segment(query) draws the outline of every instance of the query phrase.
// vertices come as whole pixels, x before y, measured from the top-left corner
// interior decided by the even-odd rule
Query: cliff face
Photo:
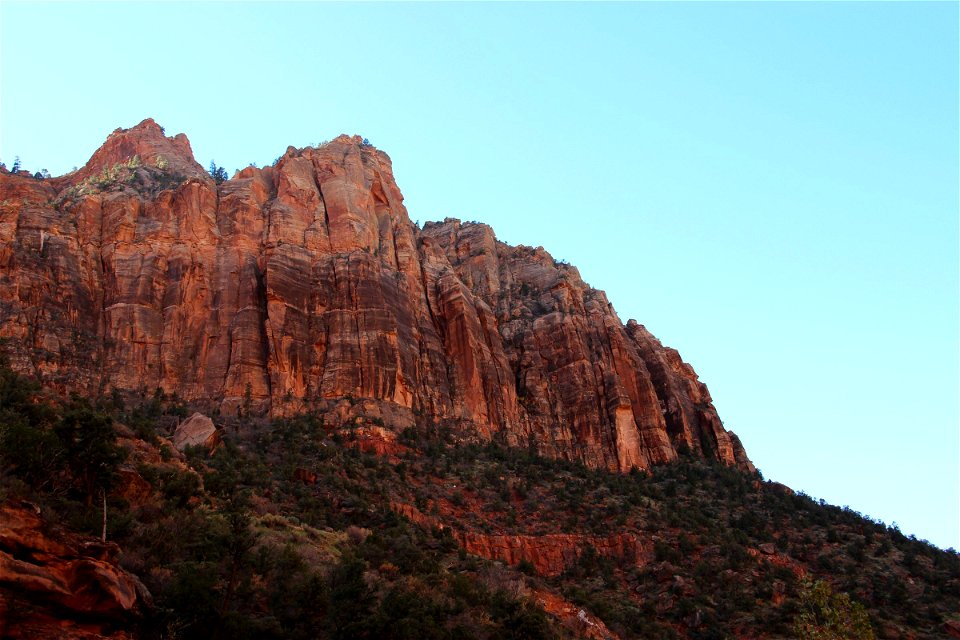
[[[435,517],[424,514],[411,504],[393,503],[391,509],[427,529],[450,529],[451,535],[464,550],[474,555],[515,566],[527,561],[538,575],[555,577],[575,565],[586,550],[590,549],[598,556],[616,561],[618,566],[633,568],[648,565],[654,558],[652,541],[643,539],[635,532],[616,531],[605,536],[585,535],[578,533],[555,533],[539,535],[493,534],[448,527],[443,520],[443,515]]]
[[[376,415],[397,428],[428,420],[453,424],[482,436],[620,471],[670,461],[682,450],[744,468],[752,467],[736,437],[723,429],[707,390],[690,367],[633,321],[623,326],[603,293],[584,284],[575,268],[554,261],[544,249],[503,245],[487,225],[447,220],[419,229],[409,221],[388,155],[345,135],[317,148],[289,149],[273,167],[245,169],[220,186],[194,161],[186,136],[166,137],[159,125],[148,119],[130,130],[116,130],[80,171],[45,181],[0,172],[0,331],[15,366],[61,389],[91,393],[162,388],[193,402],[215,404],[228,413],[245,404],[280,415],[310,408]]]

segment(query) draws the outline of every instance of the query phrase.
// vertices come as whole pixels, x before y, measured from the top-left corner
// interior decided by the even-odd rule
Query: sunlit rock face
[[[270,168],[249,167],[219,185],[195,162],[186,136],[167,137],[155,121],[146,120],[132,129],[115,131],[80,171],[47,181],[0,172],[0,332],[14,365],[59,389],[94,393],[161,389],[230,413],[245,408],[281,415],[314,408],[373,412],[394,429],[418,423],[446,423],[471,434],[608,469],[625,470],[674,460],[681,451],[752,469],[737,437],[723,429],[707,390],[690,367],[633,320],[624,327],[603,293],[584,284],[576,268],[555,261],[544,249],[498,243],[490,226],[450,219],[418,229],[409,219],[387,155],[355,137],[342,136],[317,148],[290,149]]]

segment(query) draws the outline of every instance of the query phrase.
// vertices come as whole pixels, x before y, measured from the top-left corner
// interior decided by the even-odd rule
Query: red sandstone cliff
[[[447,220],[418,229],[408,218],[386,154],[345,135],[317,148],[289,149],[272,168],[248,168],[218,186],[194,159],[185,135],[168,138],[154,121],[148,119],[131,129],[115,131],[82,170],[45,181],[0,172],[0,336],[7,338],[12,363],[58,388],[87,392],[162,388],[194,402],[215,404],[230,412],[245,401],[280,415],[312,407],[341,410],[348,404],[399,428],[423,419],[454,423],[479,435],[620,471],[671,460],[683,449],[745,468],[752,468],[738,439],[722,427],[707,390],[690,367],[633,321],[624,326],[603,293],[584,284],[575,268],[555,262],[542,248],[511,247],[497,241],[488,225]]]

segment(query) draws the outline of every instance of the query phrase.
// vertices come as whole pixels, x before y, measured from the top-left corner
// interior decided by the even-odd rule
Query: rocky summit
[[[725,429],[694,369],[632,319],[624,326],[603,292],[584,284],[576,268],[554,259],[544,248],[505,245],[487,225],[448,219],[418,228],[408,217],[388,156],[357,137],[341,136],[316,148],[288,148],[272,167],[247,167],[228,180],[217,181],[195,161],[186,135],[169,136],[149,118],[131,129],[116,129],[83,167],[65,176],[41,180],[24,173],[0,172],[0,328],[13,368],[36,376],[51,388],[88,395],[162,390],[222,416],[244,411],[283,417],[318,408],[346,419],[374,415],[396,431],[427,421],[455,426],[460,432],[603,469],[626,471],[672,461],[683,451],[751,471],[752,466],[736,436]]]

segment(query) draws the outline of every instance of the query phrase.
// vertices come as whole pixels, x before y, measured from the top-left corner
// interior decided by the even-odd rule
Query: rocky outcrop
[[[535,589],[530,592],[531,598],[549,614],[559,620],[564,626],[572,631],[577,638],[584,638],[590,640],[619,640],[619,636],[611,631],[600,619],[556,593],[541,589]]]
[[[683,361],[676,350],[665,347],[641,325],[631,319],[626,326],[626,332],[646,366],[657,394],[664,401],[663,414],[668,435],[673,443],[695,452],[704,457],[718,459],[728,464],[754,470],[737,436],[725,430],[712,404],[712,399],[706,385],[700,382],[692,367]]]
[[[512,566],[517,566],[524,561],[530,564],[539,576],[557,576],[577,563],[583,553],[591,548],[598,556],[615,560],[620,567],[641,567],[653,558],[653,548],[651,543],[642,541],[635,534],[627,532],[614,533],[608,536],[588,536],[573,534],[519,535],[491,535],[468,531],[462,532],[454,531],[453,536],[467,552],[485,558],[500,561]]]
[[[654,559],[653,542],[629,531],[617,531],[605,536],[574,534],[548,534],[536,535],[514,534],[488,534],[449,526],[443,519],[425,514],[414,506],[406,503],[395,502],[390,504],[392,510],[424,528],[431,529],[449,530],[452,536],[466,552],[515,567],[525,562],[530,564],[538,575],[551,577],[559,575],[569,568],[577,564],[583,554],[589,550],[600,557],[616,560],[618,565],[623,568],[644,566]]]
[[[8,502],[0,506],[0,638],[127,638],[130,630],[145,610],[152,606],[152,600],[145,586],[134,576],[116,565],[119,549],[116,545],[48,529],[40,515],[29,504]]]
[[[378,415],[389,428],[437,422],[459,427],[463,433],[536,448],[545,455],[585,461],[590,466],[624,470],[673,460],[683,450],[745,468],[752,468],[737,438],[723,428],[706,389],[689,366],[636,323],[622,324],[604,294],[583,282],[575,268],[556,261],[542,248],[512,247],[497,241],[489,226],[450,219],[418,229],[409,219],[387,155],[353,137],[342,136],[317,148],[288,149],[271,168],[247,168],[219,186],[196,164],[185,136],[167,137],[156,123],[148,119],[130,130],[116,130],[82,170],[51,181],[0,173],[0,337],[8,337],[12,363],[60,389],[90,393],[162,389],[227,413],[242,409],[287,414],[309,408],[361,416]]]
[[[175,448],[181,452],[190,446],[202,446],[211,451],[219,441],[219,436],[213,421],[208,417],[200,413],[194,413],[191,417],[179,424],[173,434],[172,439]]]

